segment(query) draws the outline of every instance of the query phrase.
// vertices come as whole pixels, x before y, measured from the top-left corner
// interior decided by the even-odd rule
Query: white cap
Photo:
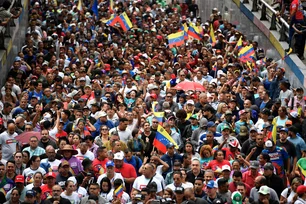
[[[265,143],[265,146],[268,148],[273,147],[273,144],[271,140],[267,140]]]
[[[194,105],[194,101],[192,100],[188,100],[186,104],[189,104]]]
[[[79,91],[75,90],[74,89],[71,93],[67,94],[67,97],[72,98],[77,94],[78,94]]]
[[[124,158],[124,156],[122,152],[118,152],[114,154],[114,160],[123,160]]]
[[[108,115],[103,111],[101,112],[99,112],[97,116],[97,118],[104,117]]]
[[[222,171],[229,170],[227,171],[231,171],[231,167],[228,165],[223,165],[222,167]]]

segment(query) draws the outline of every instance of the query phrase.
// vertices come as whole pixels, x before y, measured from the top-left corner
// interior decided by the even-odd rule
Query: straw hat
[[[64,151],[71,151],[72,153],[72,155],[74,155],[78,154],[78,151],[73,149],[71,145],[66,145],[62,148],[64,149],[59,150],[58,153],[63,155]]]

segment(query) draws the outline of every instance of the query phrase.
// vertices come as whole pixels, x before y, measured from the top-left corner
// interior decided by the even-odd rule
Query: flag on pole
[[[255,51],[252,45],[248,45],[250,46],[243,47],[240,51],[238,55],[240,59],[240,61],[245,62],[252,60],[255,60]]]
[[[236,48],[239,52],[242,47],[242,35],[237,42],[236,47]]]
[[[92,7],[92,10],[96,17],[98,18],[99,13],[98,12],[98,1],[96,0],[94,0]]]
[[[185,23],[183,24],[182,24],[179,30],[180,31],[184,31],[184,39],[188,39],[188,27],[186,23]]]
[[[189,26],[188,31],[188,35],[198,40],[201,40],[201,36],[200,32],[196,26],[192,23],[190,23]]]
[[[114,13],[114,7],[113,9],[114,3],[114,2],[115,1],[111,0],[109,2],[109,9],[110,13]]]
[[[153,142],[153,145],[159,150],[164,153],[168,152],[167,151],[167,145],[170,143],[172,143],[177,150],[179,148],[175,141],[173,139],[161,125],[158,125],[158,126],[155,138]]]
[[[132,24],[129,18],[125,12],[123,13],[118,17],[118,21],[121,27],[124,31],[125,32],[132,28],[133,25]]]
[[[214,34],[214,30],[212,24],[210,26],[210,41],[212,44],[214,46],[216,42],[216,39]]]
[[[77,9],[82,12],[83,10],[83,6],[82,8],[83,4],[82,0],[79,0],[78,3]]]
[[[117,16],[114,14],[112,14],[110,18],[105,20],[102,20],[102,22],[110,26],[114,26],[118,21],[118,16]]]
[[[171,34],[167,36],[168,42],[170,48],[174,47],[176,44],[176,46],[180,46],[184,44],[184,31],[179,31],[179,32],[172,34]]]
[[[156,112],[156,105],[159,103],[156,101],[155,100],[152,104],[152,110],[154,117],[158,120],[159,124],[161,124],[162,126],[164,116],[164,112]]]
[[[121,184],[115,191],[115,196],[116,194],[117,198],[121,198],[121,197],[123,193],[123,185]]]

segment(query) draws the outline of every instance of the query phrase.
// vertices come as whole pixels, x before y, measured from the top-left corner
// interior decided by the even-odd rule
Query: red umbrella
[[[189,81],[185,81],[178,83],[174,88],[174,89],[188,91],[205,91],[205,89],[200,83]]]
[[[15,137],[16,140],[20,142],[20,144],[28,144],[30,140],[30,137],[35,136],[38,138],[39,141],[42,137],[40,132],[30,131],[28,132],[24,132],[21,134]]]

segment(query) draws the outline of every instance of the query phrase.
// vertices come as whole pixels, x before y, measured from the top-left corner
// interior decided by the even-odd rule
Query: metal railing
[[[283,18],[279,16],[279,12],[277,11],[270,5],[265,1],[263,0],[245,0],[241,3],[245,4],[249,4],[252,6],[251,9],[252,12],[257,12],[261,11],[261,15],[260,20],[262,21],[266,21],[270,22],[270,30],[274,30],[279,32],[280,36],[279,41],[281,42],[288,41],[288,37],[289,25],[287,21]]]

